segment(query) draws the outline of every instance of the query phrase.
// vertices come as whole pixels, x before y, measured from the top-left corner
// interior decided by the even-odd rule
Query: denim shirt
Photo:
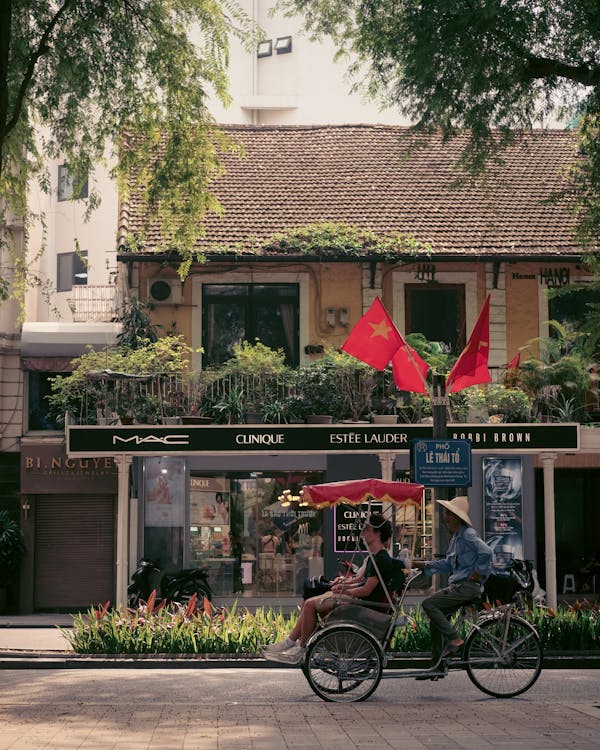
[[[462,525],[460,529],[453,535],[450,541],[445,559],[427,562],[424,569],[425,573],[430,576],[436,573],[449,573],[449,583],[465,582],[474,571],[481,577],[481,584],[490,576],[493,553],[491,548],[479,537],[474,529],[470,526]]]

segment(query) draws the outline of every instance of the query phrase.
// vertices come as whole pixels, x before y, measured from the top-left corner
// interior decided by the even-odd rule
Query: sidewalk
[[[69,629],[73,621],[73,614],[49,613],[36,613],[24,615],[0,615],[0,669],[56,668],[131,667],[135,668],[168,667],[185,668],[228,667],[277,668],[286,666],[264,661],[259,655],[218,655],[212,656],[200,655],[158,654],[124,655],[115,657],[102,655],[90,656],[74,653],[60,628]],[[563,653],[549,653],[544,655],[544,667],[556,669],[573,668],[600,669],[600,652],[580,654],[576,652]],[[422,654],[397,655],[393,662],[399,666],[414,668],[424,666],[429,660],[428,655]],[[271,601],[268,605],[287,614],[297,607],[300,600],[296,597]],[[251,610],[267,606],[263,599],[244,598],[237,601],[238,611],[247,608]],[[235,600],[218,597],[214,602],[216,606],[232,607]],[[406,602],[406,611],[410,610],[422,597],[418,596]]]

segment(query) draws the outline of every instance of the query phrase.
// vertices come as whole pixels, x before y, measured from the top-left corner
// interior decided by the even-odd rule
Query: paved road
[[[231,669],[198,670],[156,669],[144,670],[7,670],[0,672],[0,748],[90,748],[237,750],[353,750],[452,748],[535,750],[539,748],[571,748],[596,750],[600,733],[600,681],[598,670],[546,670],[529,693],[511,700],[490,699],[473,687],[464,673],[454,673],[438,683],[423,683],[412,680],[383,680],[373,697],[364,703],[343,705],[323,703],[310,690],[299,669]]]

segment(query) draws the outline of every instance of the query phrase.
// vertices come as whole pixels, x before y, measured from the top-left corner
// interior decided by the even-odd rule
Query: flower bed
[[[112,610],[107,604],[74,617],[73,629],[63,631],[74,652],[84,654],[204,654],[256,655],[262,646],[282,639],[289,633],[297,618],[296,613],[286,616],[276,610],[259,608],[254,612],[234,606],[231,610],[214,608],[206,600],[203,608],[198,608],[192,599],[187,607],[168,608],[155,605],[152,596],[150,601],[136,609]],[[600,606],[583,601],[557,613],[547,609],[535,609],[525,615],[538,629],[544,651],[587,651],[600,653]],[[406,626],[396,629],[390,648],[392,652],[405,654],[425,652],[430,649],[429,626],[427,618],[418,607],[407,619]]]

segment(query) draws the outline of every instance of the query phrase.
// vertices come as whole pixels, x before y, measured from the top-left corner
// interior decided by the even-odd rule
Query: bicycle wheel
[[[304,672],[313,691],[325,701],[345,702],[362,701],[369,697],[377,687],[381,679],[383,664],[381,648],[375,638],[366,632],[347,626],[340,626],[325,631],[310,645],[305,661]]]
[[[518,695],[526,691],[535,683],[541,671],[542,661],[542,651],[539,637],[534,627],[522,618],[512,616],[507,625],[507,617],[485,620],[477,624],[469,634],[464,649],[467,673],[474,685],[484,692],[495,697],[506,698]]]

